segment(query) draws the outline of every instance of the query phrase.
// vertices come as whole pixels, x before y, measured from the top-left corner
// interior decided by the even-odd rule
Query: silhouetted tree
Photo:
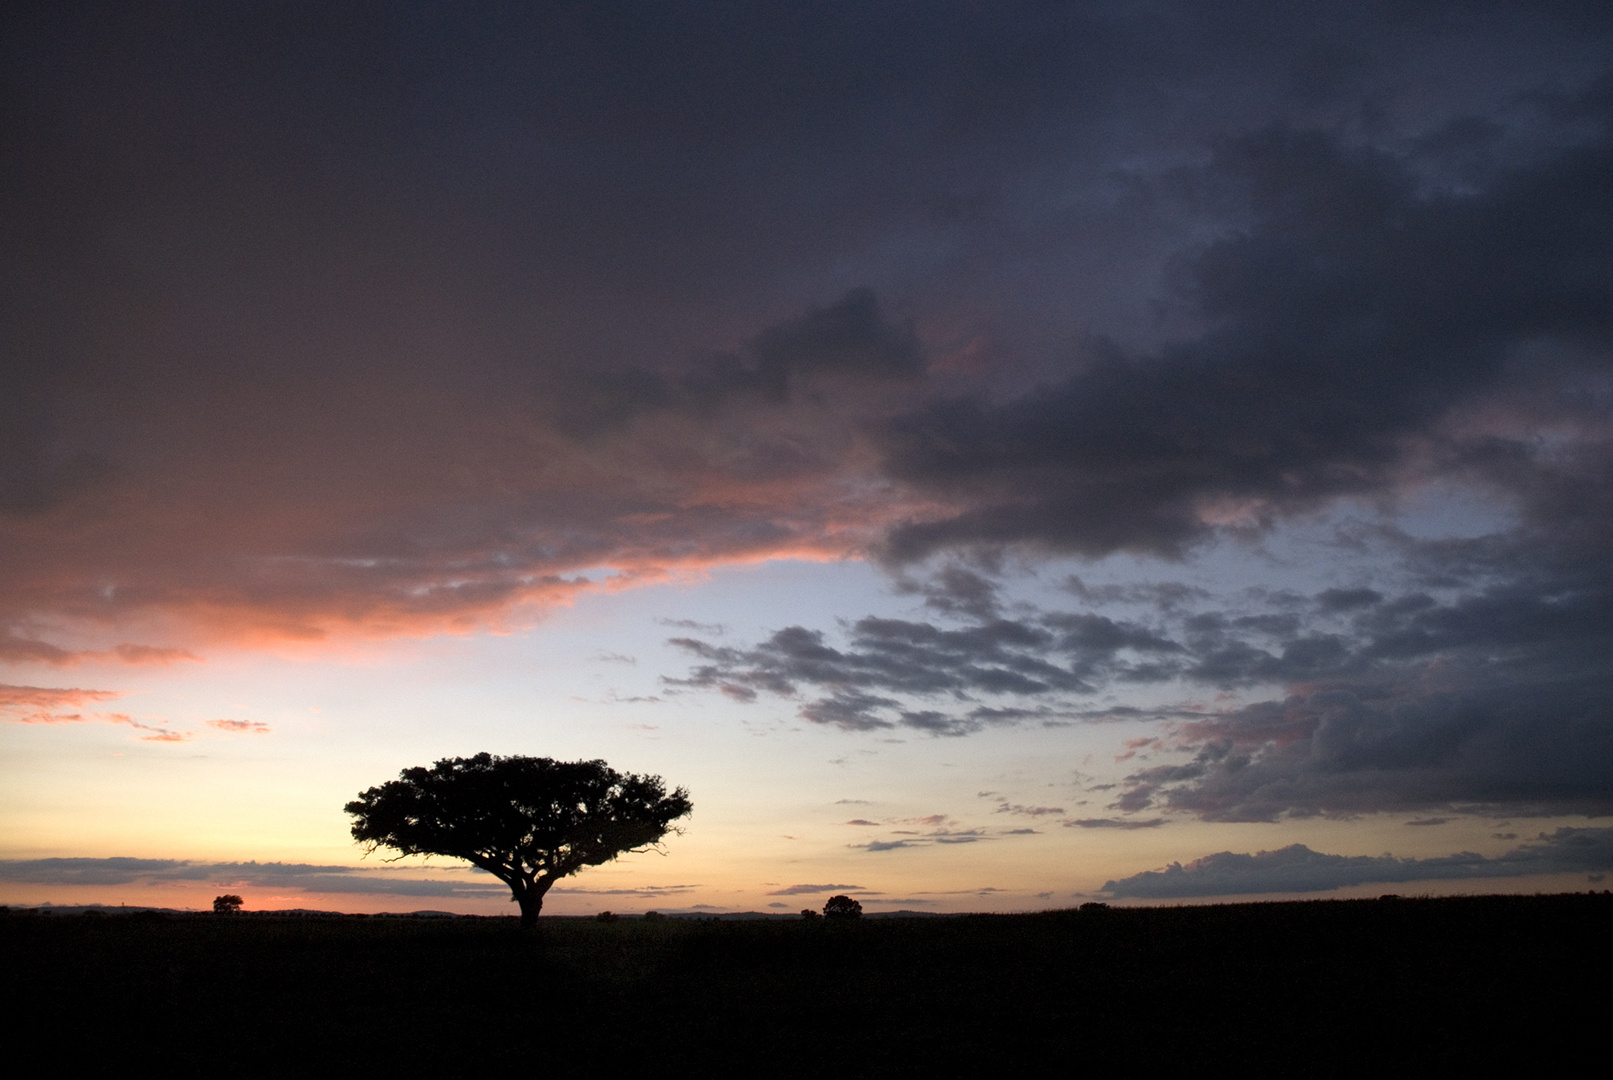
[[[618,773],[601,761],[560,762],[547,758],[494,756],[484,753],[472,757],[440,760],[431,768],[404,769],[399,779],[365,791],[344,810],[355,817],[351,834],[371,851],[384,846],[405,855],[441,855],[465,860],[505,882],[520,907],[522,927],[534,928],[546,893],[556,881],[587,866],[607,863],[622,853],[652,848],[693,807],[683,787],[668,794],[661,777]]]
[[[862,915],[862,905],[856,900],[844,895],[837,895],[828,899],[824,906],[824,916],[831,918],[841,918],[846,919],[857,918]]]
[[[215,914],[221,914],[225,915],[238,913],[242,907],[244,902],[240,895],[232,894],[224,894],[216,897],[213,902],[213,910]]]

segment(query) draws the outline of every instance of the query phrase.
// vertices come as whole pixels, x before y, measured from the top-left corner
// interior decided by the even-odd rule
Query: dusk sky
[[[544,911],[797,911],[846,892],[870,910],[1018,911],[1082,904],[1602,889],[1613,847],[1613,7],[1587,3],[705,3],[15,3],[0,18],[4,145],[0,229],[0,903],[208,905],[227,890],[256,908],[514,913],[504,885],[446,859],[385,862],[353,845],[343,804],[408,767],[480,752],[594,760],[688,787],[695,811],[663,846],[563,881]]]

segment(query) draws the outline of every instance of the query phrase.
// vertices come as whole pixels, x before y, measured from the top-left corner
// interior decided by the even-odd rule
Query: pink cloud
[[[129,726],[140,732],[142,741],[179,742],[190,740],[192,734],[142,722],[125,713],[82,711],[82,706],[95,704],[120,697],[123,692],[75,688],[54,688],[0,684],[0,719],[27,724],[59,724],[95,721]]]
[[[122,692],[73,688],[53,688],[0,684],[0,718],[22,723],[76,723],[92,718],[74,710],[85,705],[111,700],[120,696]]]
[[[139,736],[141,741],[158,742],[181,742],[188,741],[193,737],[193,733],[176,731],[171,729],[143,723],[126,714],[116,713],[98,714],[95,718],[112,723],[123,724],[147,733]]]

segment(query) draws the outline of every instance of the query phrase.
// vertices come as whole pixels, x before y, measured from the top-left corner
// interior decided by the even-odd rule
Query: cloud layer
[[[1613,830],[1561,828],[1494,858],[1471,853],[1425,859],[1321,854],[1299,844],[1254,854],[1223,852],[1203,857],[1186,865],[1175,863],[1160,871],[1148,871],[1104,884],[1104,891],[1117,898],[1154,899],[1324,891],[1356,885],[1519,877],[1568,873],[1602,874],[1613,868]]]
[[[1391,537],[1406,592],[1330,588],[1310,595],[1255,589],[1224,597],[1171,582],[1094,589],[1076,577],[1066,587],[1084,609],[1066,612],[1018,602],[1008,614],[992,581],[956,566],[909,585],[936,614],[935,620],[861,619],[846,629],[843,647],[821,632],[790,626],[751,648],[672,638],[700,662],[673,686],[716,689],[745,702],[766,694],[796,699],[801,719],[850,731],[905,729],[960,736],[992,725],[1114,719],[1154,720],[1162,730],[1134,741],[1121,760],[1168,759],[1130,771],[1113,806],[1128,816],[1160,809],[1228,822],[1438,808],[1460,812],[1613,813],[1613,637],[1610,596],[1593,563],[1551,562],[1510,544],[1486,543],[1458,560],[1401,537]],[[1182,705],[1144,708],[1100,704],[1098,694],[1149,687],[1188,697]],[[1210,707],[1192,699],[1213,688],[1253,702]],[[1087,828],[1163,821],[1129,817],[1088,820]]]
[[[222,887],[247,886],[321,894],[376,894],[425,897],[506,898],[509,890],[500,883],[471,880],[425,879],[391,871],[330,865],[242,862],[209,863],[180,860],[113,857],[109,858],[52,858],[28,860],[0,860],[0,881],[41,885],[87,886],[158,885],[166,883],[205,882]]]
[[[925,613],[851,618],[843,634],[782,616],[764,641],[716,644],[698,627],[676,641],[695,658],[673,687],[792,699],[802,720],[839,729],[963,736],[992,726],[1153,719],[1156,735],[1128,748],[1115,802],[1072,827],[1137,827],[1184,814],[1226,822],[1403,810],[1613,813],[1613,406],[1613,18],[1602,4],[1354,6],[1323,11],[1250,3],[818,5],[800,14],[675,2],[629,16],[600,7],[369,8],[335,21],[318,5],[8,9],[0,20],[9,160],[0,188],[0,662],[25,665],[189,662],[212,645],[469,631],[518,622],[590,590],[666,580],[681,570],[771,557],[876,558]],[[1217,593],[1183,581],[1068,586],[1027,606],[1003,598],[1009,570],[1052,557],[1188,560],[1312,527],[1349,508],[1328,566],[1304,595]],[[31,674],[0,697],[10,720],[82,719],[111,692],[39,687]],[[1405,526],[1418,498],[1479,507]],[[121,714],[94,713],[166,741],[186,736]]]
[[[1436,480],[1478,484],[1547,536],[1605,548],[1607,503],[1609,20],[1601,7],[1563,2],[1478,18],[1463,4],[1303,13],[1273,4],[980,8],[946,3],[899,10],[827,3],[798,18],[680,3],[660,7],[652,31],[601,9],[367,10],[337,23],[316,6],[11,12],[5,18],[8,138],[0,451],[0,658],[64,664],[89,655],[179,660],[188,642],[430,632],[494,625],[597,586],[579,572],[607,568],[626,583],[716,561],[871,552],[896,562],[974,545],[1173,554],[1346,498],[1381,498]]]

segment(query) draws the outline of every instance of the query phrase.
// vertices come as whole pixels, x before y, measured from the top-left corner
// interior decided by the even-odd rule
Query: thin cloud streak
[[[107,858],[53,858],[26,860],[0,860],[0,882],[46,885],[109,887],[113,886],[205,883],[222,887],[257,887],[281,890],[292,889],[313,894],[370,894],[420,897],[507,898],[509,889],[497,882],[461,881],[410,877],[383,869],[296,863],[219,862],[115,857]]]

